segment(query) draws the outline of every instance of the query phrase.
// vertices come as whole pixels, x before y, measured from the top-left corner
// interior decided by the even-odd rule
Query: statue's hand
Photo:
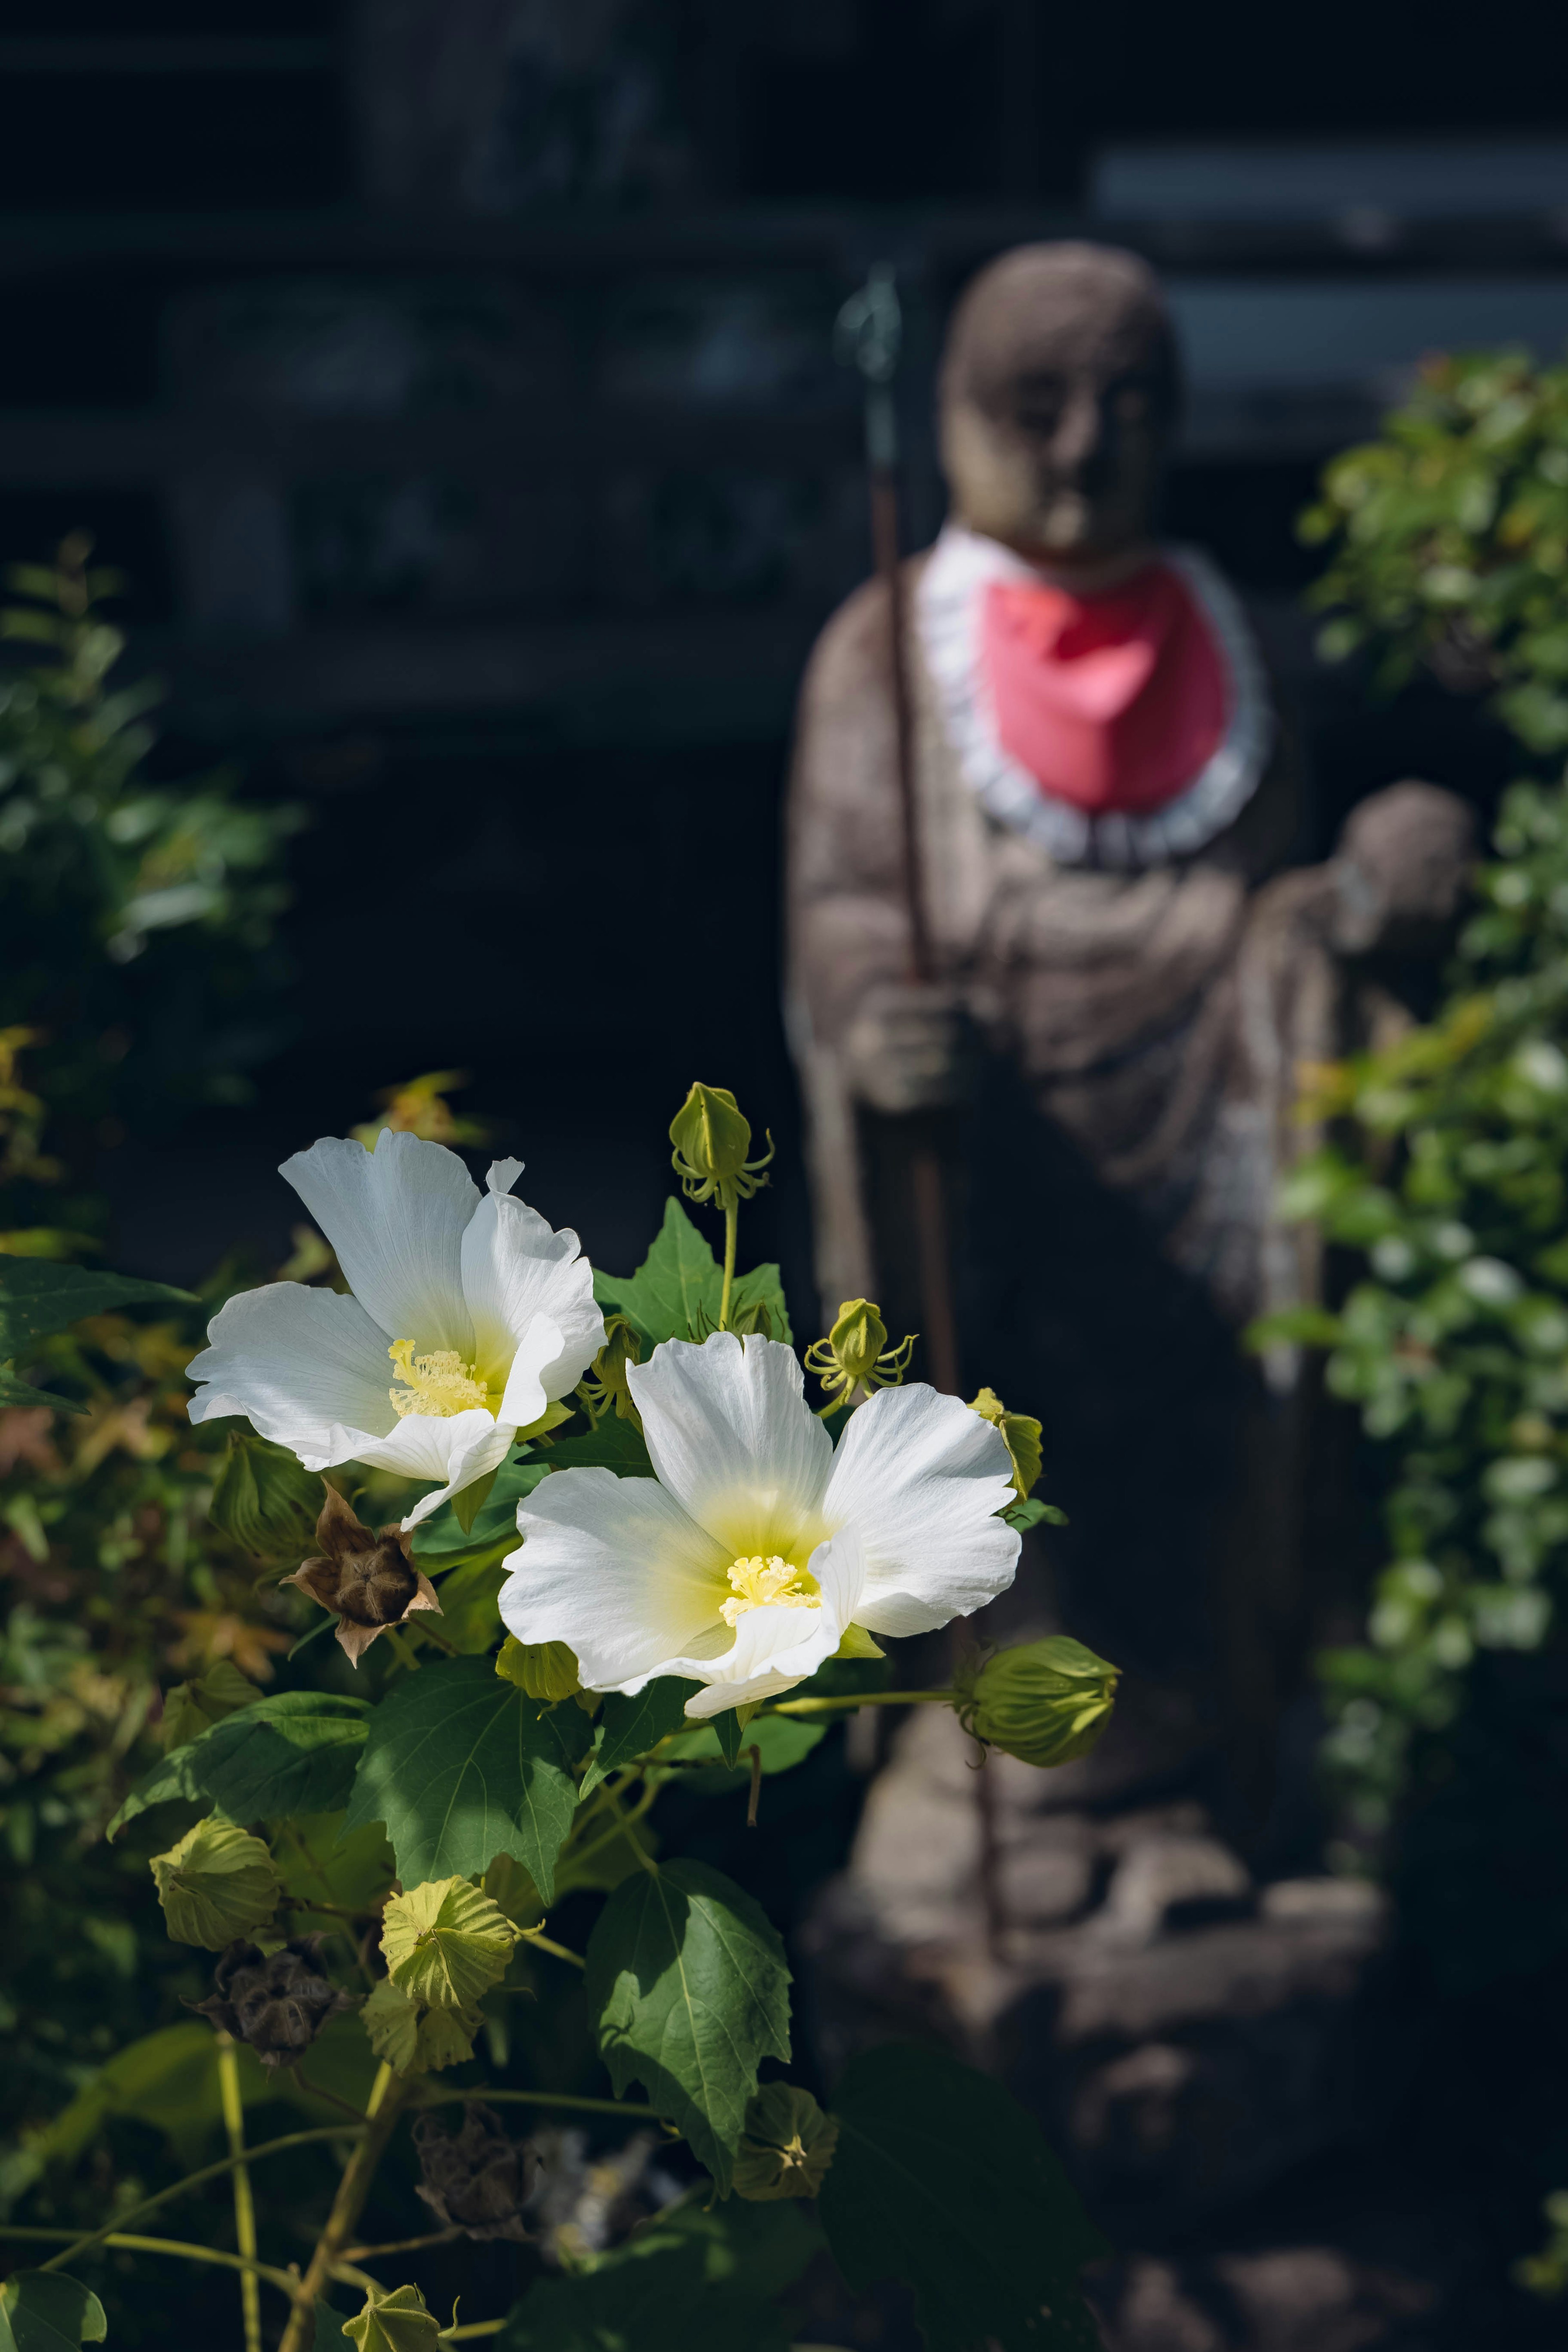
[[[1470,881],[1476,855],[1474,814],[1468,804],[1440,787],[1407,781],[1381,791],[1358,805],[1348,817],[1329,870],[1335,885],[1330,927],[1333,944],[1342,953],[1432,956],[1446,952]]]
[[[850,1024],[844,1042],[851,1085],[858,1097],[877,1110],[892,1115],[956,1107],[973,1091],[978,1058],[976,1035],[961,989],[943,983],[882,982],[867,992]]]

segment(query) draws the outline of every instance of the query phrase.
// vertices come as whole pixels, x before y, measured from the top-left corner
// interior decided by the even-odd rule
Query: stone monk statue
[[[1157,540],[1157,495],[1181,401],[1178,353],[1156,279],[1133,255],[1079,243],[1016,249],[981,271],[956,309],[941,372],[941,430],[951,514],[934,545],[901,567],[926,912],[942,977],[916,986],[901,839],[888,593],[879,580],[857,590],[825,626],[803,684],[789,814],[789,1015],[807,1114],[821,1303],[879,1298],[893,1336],[921,1322],[909,1172],[913,1147],[937,1141],[945,1162],[966,1384],[986,1381],[1045,1423],[1047,1493],[1070,1514],[1029,1606],[1130,1671],[1120,1740],[1142,1740],[1141,1770],[1181,1773],[1255,1840],[1269,1806],[1274,1752],[1317,1612],[1308,1559],[1332,1513],[1313,1438],[1310,1379],[1289,1348],[1249,1359],[1237,1341],[1252,1318],[1317,1296],[1314,1244],[1273,1213],[1279,1177],[1310,1136],[1295,1116],[1300,1067],[1386,1034],[1457,912],[1472,844],[1468,811],[1445,792],[1403,783],[1356,808],[1330,862],[1306,866],[1300,764],[1239,599],[1205,556]]]

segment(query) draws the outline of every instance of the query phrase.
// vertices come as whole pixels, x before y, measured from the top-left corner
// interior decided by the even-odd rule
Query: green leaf
[[[355,1766],[372,1711],[369,1702],[346,1695],[309,1690],[272,1694],[214,1724],[196,1739],[172,1753],[139,1782],[107,1825],[110,1837],[152,1805],[178,1799],[212,1804],[236,1820],[279,1819],[292,1813],[338,1811],[348,1803]]]
[[[710,1719],[718,1747],[727,1764],[734,1768],[740,1757],[745,1735],[736,1709],[729,1709]]]
[[[413,1530],[413,1547],[416,1559],[432,1573],[494,1551],[499,1544],[514,1549],[517,1541],[516,1511],[518,1503],[533,1490],[549,1471],[550,1464],[541,1458],[521,1458],[513,1454],[501,1465],[468,1530],[465,1531],[453,1504],[446,1505]]]
[[[384,1912],[381,1942],[390,1980],[409,1998],[447,2011],[468,2011],[504,1974],[520,1931],[498,1905],[462,1877],[424,1883],[391,1898]]]
[[[58,1411],[81,1414],[87,1412],[87,1406],[55,1392],[41,1390],[16,1378],[0,1367],[0,1407],[29,1407],[47,1406]]]
[[[997,2084],[937,2049],[890,2043],[853,2060],[830,2103],[841,2134],[818,2200],[818,2213],[839,2266],[856,2290],[891,2277],[910,2285],[929,2352],[1096,2352],[1100,2336],[1078,2284],[1083,2264],[1110,2251],[1085,2217],[1077,2194],[1032,2119]]]
[[[707,2211],[693,2203],[644,2223],[628,2242],[600,2258],[590,2269],[537,2281],[512,2312],[498,2341],[499,2352],[611,2352],[635,2346],[635,2352],[784,2352],[798,2333],[799,2321],[772,2300],[799,2275],[820,2246],[820,2236],[798,2205],[751,2206],[731,2202]]]
[[[722,1296],[722,1270],[711,1249],[674,1197],[668,1199],[662,1227],[647,1258],[632,1277],[618,1278],[595,1269],[594,1291],[596,1303],[625,1313],[650,1346],[673,1338],[696,1339],[716,1327]],[[733,1308],[761,1303],[769,1308],[773,1338],[788,1343],[793,1338],[777,1265],[769,1263],[738,1277],[732,1288]]]
[[[644,1436],[633,1424],[610,1414],[593,1431],[552,1442],[548,1466],[552,1469],[604,1466],[622,1475],[650,1476],[655,1475]]]
[[[722,1874],[696,1861],[683,1860],[628,1878],[609,1896],[587,1948],[586,1991],[590,2015],[596,2018],[600,2049],[618,2095],[640,2081],[649,2100],[678,2125],[724,2194],[729,2190],[733,2158],[762,2057],[789,2057],[789,1972],[779,1937],[758,1906]]]
[[[742,1735],[742,1751],[733,1770],[710,1769],[681,1775],[681,1785],[696,1795],[721,1795],[746,1785],[750,1777],[749,1749],[753,1743],[758,1747],[763,1776],[788,1770],[801,1762],[825,1738],[828,1726],[826,1720],[762,1715],[752,1719]],[[666,1752],[671,1758],[720,1759],[722,1755],[715,1725],[710,1722],[676,1737]]]
[[[594,1732],[593,1752],[582,1782],[581,1795],[585,1798],[612,1772],[635,1758],[649,1753],[662,1738],[684,1727],[686,1700],[696,1685],[678,1677],[658,1677],[646,1685],[642,1692],[632,1696],[606,1693]]]
[[[37,2271],[15,2272],[0,2288],[0,2352],[77,2352],[82,2345],[105,2341],[108,2321],[96,2294],[63,2273]]]
[[[458,1654],[468,1655],[489,1652],[501,1630],[498,1597],[508,1574],[501,1559],[481,1557],[462,1560],[450,1570],[440,1585],[441,1628],[445,1638]]]
[[[239,1937],[252,1934],[270,1922],[280,1893],[280,1880],[265,1842],[215,1814],[197,1823],[165,1853],[153,1856],[150,1864],[171,1939],[216,1951]]]
[[[1061,1526],[1068,1524],[1068,1515],[1058,1507],[1031,1496],[1008,1506],[1000,1515],[1008,1526],[1022,1532],[1041,1523]]]
[[[343,2334],[343,2317],[319,2298],[314,2307],[314,2330],[312,2352],[348,2352],[350,2339]]]
[[[62,1330],[79,1320],[128,1306],[158,1303],[185,1306],[196,1303],[191,1293],[162,1284],[33,1258],[0,1255],[0,1361],[19,1357],[36,1339]]]
[[[586,1717],[573,1703],[544,1710],[495,1674],[489,1657],[450,1659],[425,1666],[395,1685],[373,1713],[344,1825],[349,1830],[373,1820],[384,1822],[405,1886],[448,1876],[479,1876],[496,1853],[508,1853],[528,1870],[546,1904],[553,1898],[555,1856],[570,1828],[578,1793],[572,1771],[592,1737]]]
[[[315,1549],[314,1529],[326,1499],[325,1484],[319,1475],[307,1472],[289,1450],[247,1431],[231,1433],[227,1451],[215,1483],[209,1512],[212,1521],[248,1553],[260,1559],[289,1559],[296,1565]]]
[[[401,2074],[437,2071],[472,2057],[473,2040],[484,2020],[479,2010],[454,2011],[428,2005],[404,1992],[387,1978],[376,1982],[360,2011],[360,2019],[376,2058],[392,2065]]]
[[[500,1465],[496,1469],[475,1480],[452,1498],[451,1507],[458,1528],[466,1538],[470,1536],[480,1510],[489,1496],[499,1475]]]

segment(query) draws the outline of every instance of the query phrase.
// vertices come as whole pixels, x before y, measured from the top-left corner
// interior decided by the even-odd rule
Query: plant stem
[[[68,2247],[39,2267],[49,2272],[60,2267],[118,2231],[120,2225],[158,2208],[181,2194],[234,2169],[236,2160],[232,2156],[193,2173],[143,2200],[94,2231],[74,2238]],[[368,2127],[363,2123],[357,2126],[336,2125],[293,2133],[251,2147],[243,2160],[251,2165],[261,2158],[300,2146],[363,2136]]]
[[[389,2064],[383,2063],[373,2084],[363,2135],[343,2174],[325,2225],[296,2294],[294,2307],[278,2352],[302,2352],[312,2334],[315,2302],[332,2272],[345,2259],[343,2251],[363,2210],[377,2165],[409,2094],[407,2086],[399,2083]]]
[[[404,1636],[397,1627],[388,1625],[385,1630],[387,1641],[400,1664],[409,1670],[418,1670],[420,1662],[413,1646]]]
[[[764,1703],[758,1712],[763,1715],[803,1715],[853,1711],[863,1706],[931,1704],[952,1704],[957,1695],[950,1689],[912,1691],[885,1691],[839,1696],[822,1696]]]
[[[461,2234],[460,2229],[455,2225],[447,2229],[383,2244],[355,2246],[346,2250],[343,2261],[359,2263],[371,2259],[384,2257],[448,2242]]]
[[[255,2207],[245,2147],[244,2116],[237,2061],[237,2045],[227,2032],[217,2032],[218,2075],[223,2116],[231,2157],[236,2159],[232,2178],[236,2232],[238,2253],[247,2262],[254,2263],[258,2254]],[[241,2272],[240,2285],[245,2352],[261,2352],[262,2341],[258,2284],[253,2270]]]
[[[579,1969],[585,1969],[586,1963],[584,1958],[546,1936],[540,1929],[522,1929],[521,1936],[532,1945],[572,1965]]]
[[[263,2278],[292,2298],[297,2281],[286,2272],[247,2257],[186,2242],[179,2242],[112,2231],[100,2242],[110,2249],[163,2253],[185,2259],[233,2268],[251,2277]],[[0,2240],[33,2239],[70,2240],[77,2234],[67,2229],[52,2228],[0,2227]]]
[[[554,2110],[592,2112],[661,2120],[659,2110],[650,2105],[612,2099],[520,2089],[489,2087],[444,2093],[429,2092],[416,2102],[422,2106],[473,2103],[529,2105]]]
[[[754,1829],[758,1826],[758,1814],[763,1772],[762,1752],[758,1745],[752,1742],[745,1752],[750,1757],[751,1777],[746,1821],[748,1828]]]
[[[493,2319],[489,2321],[469,2323],[443,2331],[439,2339],[445,2343],[499,2335],[507,2323],[504,2319]]]
[[[611,1809],[615,1814],[617,1825],[624,1832],[627,1842],[643,1869],[657,1878],[658,1874],[657,1865],[636,1836],[631,1819],[623,1812],[617,1801],[612,1798]]]
[[[733,1201],[725,1209],[725,1241],[719,1330],[727,1330],[737,1251],[738,1229],[738,1201]]]

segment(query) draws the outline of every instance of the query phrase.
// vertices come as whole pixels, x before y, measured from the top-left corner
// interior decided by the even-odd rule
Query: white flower
[[[722,1332],[700,1346],[670,1340],[628,1372],[657,1476],[618,1478],[602,1468],[552,1473],[518,1511],[524,1549],[511,1555],[500,1608],[509,1628],[526,1643],[562,1641],[574,1651],[584,1687],[634,1693],[655,1676],[687,1677],[706,1686],[688,1700],[687,1714],[707,1717],[805,1681],[836,1651],[849,1625],[893,1637],[926,1632],[982,1607],[1012,1581],[1021,1539],[994,1514],[1012,1498],[1009,1456],[999,1432],[957,1401],[923,1385],[881,1391],[855,1413],[837,1450],[805,1402],[802,1366],[785,1345]]]
[[[209,1346],[188,1368],[202,1387],[188,1406],[192,1421],[239,1414],[314,1471],[354,1459],[404,1475],[444,1481],[403,1522],[409,1528],[501,1463],[520,1429],[525,1431],[573,1389],[605,1339],[603,1318],[592,1297],[592,1272],[572,1231],[554,1232],[536,1211],[508,1196],[522,1164],[510,1159],[492,1164],[482,1197],[456,1153],[409,1134],[383,1129],[373,1154],[354,1140],[321,1139],[281,1168],[335,1251],[353,1296],[280,1282],[237,1295],[209,1326]]]

